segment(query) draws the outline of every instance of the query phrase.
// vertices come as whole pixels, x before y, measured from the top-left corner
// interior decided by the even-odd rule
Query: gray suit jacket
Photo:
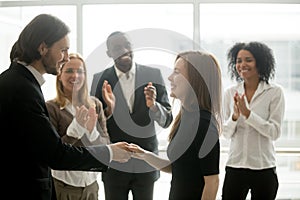
[[[156,153],[158,152],[158,142],[154,123],[155,117],[146,105],[146,102],[144,92],[144,87],[151,81],[156,88],[157,94],[156,102],[157,100],[159,106],[165,110],[166,119],[162,127],[165,128],[169,126],[173,119],[171,108],[169,103],[168,96],[160,70],[152,67],[136,64],[135,87],[135,97],[132,114],[130,112],[117,77],[115,70],[113,66],[104,70],[104,71],[94,74],[91,90],[91,95],[95,96],[101,100],[105,109],[106,105],[103,99],[101,90],[104,80],[107,80],[112,87],[116,100],[116,106],[113,115],[107,121],[108,132],[110,136],[111,142],[125,141],[129,143],[134,143],[139,145],[143,148]],[[145,181],[153,181],[159,179],[159,172],[145,162],[137,159],[131,159],[126,163],[121,163],[123,164],[113,162],[108,172],[109,172],[115,169],[121,172],[136,173]],[[113,178],[108,176],[109,173],[103,173],[103,179],[112,181],[121,180],[124,175],[116,173]]]

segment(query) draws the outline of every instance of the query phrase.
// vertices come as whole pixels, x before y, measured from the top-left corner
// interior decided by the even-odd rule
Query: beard
[[[53,60],[48,53],[47,53],[43,59],[42,57],[42,63],[47,74],[57,75],[58,73],[58,63],[53,62]]]

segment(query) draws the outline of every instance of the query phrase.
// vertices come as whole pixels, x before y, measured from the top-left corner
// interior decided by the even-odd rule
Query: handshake
[[[126,142],[116,142],[118,143],[109,144],[108,146],[111,148],[112,152],[112,160],[123,163],[126,162],[133,157],[139,159],[143,159],[144,155],[146,151],[137,145],[135,144],[129,144]]]

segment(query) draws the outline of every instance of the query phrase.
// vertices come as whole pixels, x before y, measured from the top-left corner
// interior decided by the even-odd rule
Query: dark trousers
[[[153,195],[154,183],[153,181],[149,182],[146,182],[141,179],[136,179],[132,178],[134,179],[130,179],[119,181],[113,181],[115,180],[108,181],[104,181],[105,199],[106,200],[128,200],[129,191],[131,191],[133,198],[133,200],[153,200]]]
[[[260,170],[256,170],[244,169],[238,168],[226,167],[226,172],[222,190],[222,200],[245,200],[250,189],[251,196],[251,200],[275,200],[277,193],[279,184],[276,172],[276,168],[272,168]]]

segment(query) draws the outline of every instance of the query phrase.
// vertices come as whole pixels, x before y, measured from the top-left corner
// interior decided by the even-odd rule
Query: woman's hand
[[[169,159],[165,159],[154,153],[146,150],[135,144],[132,144],[132,143],[127,146],[127,150],[131,152],[131,157],[138,159],[143,160],[149,164],[153,167],[159,170],[161,170],[168,173],[171,173],[172,169],[171,164]]]
[[[237,103],[238,109],[240,113],[241,114],[247,118],[249,117],[250,113],[250,111],[247,107],[245,101],[245,94],[242,95],[237,98]]]
[[[92,107],[88,109],[83,105],[80,107],[76,107],[76,112],[75,117],[77,121],[81,126],[85,128],[91,133],[96,125],[98,119],[98,115],[96,112],[95,108]]]
[[[235,121],[239,118],[240,115],[240,111],[238,106],[238,102],[239,96],[238,92],[236,92],[233,98],[234,100],[234,112],[232,116],[232,120]]]
[[[128,148],[131,153],[132,151],[132,153],[131,157],[139,159],[143,159],[142,160],[144,159],[146,154],[148,151],[145,150],[139,146],[135,144],[132,143],[128,145]]]

